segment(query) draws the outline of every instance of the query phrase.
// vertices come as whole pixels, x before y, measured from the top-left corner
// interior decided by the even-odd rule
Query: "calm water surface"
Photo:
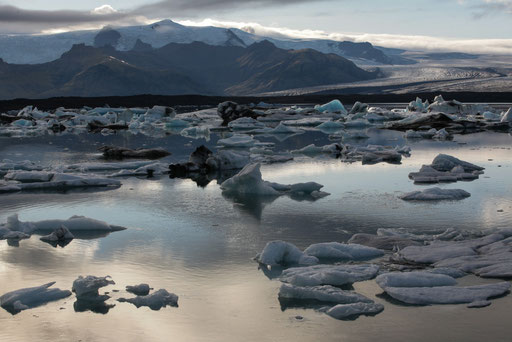
[[[106,313],[75,312],[73,297],[14,315],[0,309],[0,341],[195,341],[370,341],[510,341],[512,329],[509,323],[512,312],[512,296],[496,299],[489,308],[468,309],[463,305],[414,307],[388,302],[374,281],[355,283],[355,290],[385,305],[385,311],[374,317],[361,317],[354,321],[338,321],[310,309],[282,309],[277,298],[280,282],[266,277],[251,258],[269,241],[279,239],[292,242],[302,249],[315,242],[345,241],[356,232],[374,233],[378,228],[408,228],[421,231],[453,227],[463,230],[486,230],[512,226],[512,136],[500,133],[481,133],[456,137],[454,142],[419,141],[407,142],[413,153],[399,165],[380,164],[376,165],[346,164],[329,157],[298,157],[294,162],[262,166],[263,179],[283,183],[314,181],[322,184],[331,195],[317,201],[298,201],[285,196],[272,200],[234,200],[223,196],[215,179],[203,188],[192,181],[163,177],[151,180],[135,178],[123,179],[123,186],[115,191],[11,194],[0,196],[0,223],[15,212],[26,221],[83,215],[130,228],[104,237],[86,236],[74,240],[64,248],[53,248],[35,236],[15,246],[0,242],[0,294],[17,289],[55,281],[57,287],[68,289],[79,275],[111,276],[117,284],[103,289],[113,297],[108,302],[116,305]],[[167,161],[184,160],[194,148],[203,143],[213,148],[218,137],[212,136],[210,141],[188,139],[176,135],[154,139],[139,135],[119,135],[112,136],[90,135],[0,139],[0,159],[28,159],[51,165],[97,160],[96,148],[104,142],[131,147],[162,146],[174,154]],[[406,175],[431,161],[439,153],[446,153],[485,167],[485,174],[475,181],[445,184],[440,187],[464,189],[473,195],[463,201],[432,203],[406,203],[396,197],[401,193],[423,188],[412,183]],[[156,289],[164,288],[179,295],[179,308],[167,308],[157,311],[116,302],[116,298],[127,297],[124,286],[146,282]],[[323,133],[310,132],[283,141],[267,138],[262,140],[275,142],[277,150],[295,149],[314,143],[321,145],[330,143]],[[370,130],[371,140],[360,144],[404,145],[401,133]],[[459,280],[460,284],[495,282],[469,276]]]

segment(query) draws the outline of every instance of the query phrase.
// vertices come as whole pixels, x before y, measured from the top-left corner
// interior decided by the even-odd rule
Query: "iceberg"
[[[280,280],[283,282],[298,286],[307,286],[328,285],[339,286],[372,279],[376,276],[379,271],[378,265],[366,264],[360,265],[317,265],[306,267],[295,267],[284,270],[281,275]]]
[[[414,241],[410,239],[404,238],[397,236],[380,236],[369,234],[358,233],[353,235],[347,242],[353,244],[358,244],[376,248],[381,250],[385,250],[390,251],[398,249],[402,249],[408,246],[415,245],[420,245],[419,242]]]
[[[341,320],[349,318],[356,317],[362,315],[375,315],[383,311],[385,307],[381,304],[375,303],[354,303],[350,304],[339,304],[327,310],[326,314],[336,319]]]
[[[73,234],[64,226],[59,227],[50,234],[45,236],[41,236],[40,240],[46,242],[54,243],[59,242],[63,242],[68,241],[74,239],[74,238]]]
[[[500,121],[503,123],[505,122],[512,123],[512,107],[508,109],[507,112],[503,113],[503,116],[502,116]]]
[[[76,296],[79,301],[96,302],[104,302],[111,297],[107,295],[99,295],[99,289],[101,288],[115,283],[109,276],[103,277],[98,277],[89,275],[85,277],[79,276],[73,283],[72,290],[76,295]]]
[[[51,288],[56,282],[51,282],[49,283],[35,287],[21,289],[6,293],[0,297],[0,306],[12,314],[16,314],[21,311],[43,305],[49,302],[56,301],[70,296],[71,292],[68,290],[61,290],[57,288]]]
[[[281,285],[278,296],[280,300],[295,300],[316,301],[320,302],[341,304],[360,303],[373,303],[370,299],[360,294],[354,292],[342,290],[340,288],[328,285],[304,287],[300,286],[296,286],[285,283]]]
[[[290,243],[282,241],[272,241],[267,243],[262,252],[255,257],[255,260],[261,264],[269,266],[278,266],[301,265],[314,265],[318,263],[318,259],[315,257],[306,255],[294,245]]]
[[[149,294],[150,290],[150,286],[147,284],[140,284],[138,285],[130,286],[126,286],[126,291],[134,294],[138,296],[145,296]]]
[[[423,287],[446,286],[452,286],[456,284],[456,280],[450,276],[442,274],[438,274],[424,271],[413,271],[411,272],[392,272],[379,275],[376,279],[377,284],[384,290],[388,287],[393,287],[397,288],[402,287]]]
[[[328,103],[321,105],[317,105],[313,108],[321,113],[328,112],[338,112],[344,115],[348,113],[344,106],[343,105],[339,100],[335,99],[336,100],[333,100]]]
[[[227,148],[249,148],[254,146],[259,142],[251,137],[251,136],[239,134],[234,134],[234,135],[228,138],[218,140],[217,143],[220,146]]]
[[[304,250],[304,253],[308,255],[313,256],[319,259],[338,260],[367,260],[379,257],[384,255],[384,251],[371,247],[354,244],[347,244],[336,242],[328,242],[326,243],[321,243],[313,244]]]
[[[134,305],[138,308],[144,306],[146,306],[153,310],[159,310],[163,307],[169,306],[178,307],[178,296],[173,293],[169,293],[166,289],[161,289],[151,294],[143,296],[139,296],[132,298],[119,298],[118,301],[121,302],[126,302],[130,303]]]
[[[464,287],[452,286],[420,287],[386,287],[385,292],[395,299],[408,304],[420,305],[443,304],[458,304],[471,303],[485,301],[490,298],[500,296],[508,293],[511,285],[509,282],[503,282],[499,283]]]
[[[460,200],[471,196],[469,193],[461,189],[443,189],[436,187],[420,191],[416,191],[410,192],[400,196],[401,199],[407,201],[428,201],[451,200]]]

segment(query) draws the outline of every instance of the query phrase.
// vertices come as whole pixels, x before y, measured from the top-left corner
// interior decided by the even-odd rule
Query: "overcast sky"
[[[378,43],[397,47],[404,43],[426,45],[434,49],[437,43],[441,49],[446,49],[450,44],[465,45],[489,44],[494,49],[512,50],[512,0],[303,0],[163,0],[159,1],[143,0],[0,0],[0,33],[28,33],[51,32],[58,30],[101,27],[106,24],[120,25],[143,24],[166,18],[181,22],[243,27],[251,25],[260,30],[270,29],[297,36],[364,39]],[[410,35],[423,37],[408,39]]]

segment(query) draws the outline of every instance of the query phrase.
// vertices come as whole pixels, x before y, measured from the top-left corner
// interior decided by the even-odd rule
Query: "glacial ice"
[[[154,164],[154,161],[133,161],[129,162],[115,162],[111,163],[103,162],[90,162],[80,163],[68,165],[65,169],[65,171],[72,171],[91,172],[106,171],[129,170],[138,169],[138,168],[152,164]]]
[[[357,233],[353,235],[348,241],[348,243],[357,244],[373,247],[378,249],[391,251],[397,249],[402,249],[408,246],[415,245],[419,245],[419,243],[410,239],[397,236],[381,236],[370,234]]]
[[[0,297],[0,306],[12,314],[16,314],[23,310],[32,308],[65,298],[71,295],[70,290],[61,290],[57,288],[51,288],[56,282],[51,282],[49,283],[35,287],[21,289],[6,293]]]
[[[422,305],[441,304],[460,304],[484,301],[490,298],[500,296],[505,294],[509,291],[511,284],[508,282],[503,282],[499,283],[463,287],[455,286],[418,287],[385,287],[386,293],[395,299],[408,304]]]
[[[64,225],[59,228],[58,228],[48,235],[44,236],[43,235],[40,239],[41,241],[50,242],[57,242],[68,241],[74,239],[74,236]]]
[[[335,99],[328,103],[321,105],[317,105],[314,107],[317,111],[322,113],[327,112],[338,112],[345,115],[348,113],[344,106],[343,105],[339,100]]]
[[[339,286],[361,281],[372,279],[377,275],[379,268],[377,265],[367,264],[363,264],[359,265],[317,265],[306,267],[295,267],[284,270],[281,275],[280,280],[287,283],[298,286],[307,286],[328,285]]]
[[[423,271],[413,271],[411,272],[392,272],[379,275],[376,279],[377,284],[384,290],[388,287],[423,287],[446,286],[452,286],[456,284],[456,280],[450,276],[446,275]]]
[[[213,170],[232,170],[241,169],[251,162],[250,154],[244,151],[239,151],[221,150],[217,153],[212,155],[206,160],[206,165]]]
[[[503,113],[503,114],[500,121],[503,122],[505,122],[512,123],[512,107],[508,109],[507,112]]]
[[[262,252],[255,257],[255,260],[262,264],[269,266],[278,266],[301,265],[314,265],[318,263],[318,259],[312,256],[306,255],[294,245],[290,243],[282,241],[272,241],[267,243]]]
[[[450,171],[459,166],[466,172],[483,171],[484,168],[459,159],[449,155],[444,154],[440,154],[435,157],[431,165],[431,167],[438,171]]]
[[[327,310],[326,314],[336,319],[341,320],[361,315],[376,315],[384,310],[384,305],[377,303],[353,303],[351,304],[339,304]]]
[[[292,285],[283,283],[280,288],[278,296],[280,300],[297,300],[316,301],[321,302],[342,304],[359,303],[373,303],[370,299],[360,294],[353,292],[340,289],[340,288],[328,285],[318,286],[311,286],[305,287]]]
[[[140,284],[138,285],[130,286],[126,286],[126,291],[134,294],[138,296],[145,296],[149,294],[150,290],[150,286],[147,284]]]
[[[156,291],[151,294],[142,296],[138,296],[133,298],[119,298],[118,301],[121,302],[127,302],[132,304],[139,308],[143,306],[146,306],[153,310],[159,310],[163,307],[169,306],[178,307],[178,296],[173,293],[169,293],[166,289],[161,289]]]
[[[322,243],[313,244],[304,250],[304,253],[308,255],[313,256],[319,259],[336,260],[366,260],[376,258],[384,255],[384,252],[378,249],[361,245],[353,244],[347,244],[336,242],[328,242]]]
[[[234,134],[234,135],[228,138],[218,140],[217,143],[220,146],[227,148],[249,148],[254,146],[259,142],[250,136],[241,134]]]
[[[469,193],[461,189],[443,189],[436,187],[419,191],[415,191],[404,194],[400,196],[401,199],[407,201],[428,201],[451,200],[460,200],[471,196]]]
[[[98,277],[89,275],[85,277],[79,276],[73,283],[72,290],[76,295],[77,299],[81,301],[102,302],[110,298],[108,295],[99,295],[99,289],[101,288],[115,283],[109,276],[103,277]]]

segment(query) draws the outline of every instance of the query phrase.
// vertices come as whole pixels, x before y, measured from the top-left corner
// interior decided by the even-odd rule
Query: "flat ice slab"
[[[307,286],[328,285],[339,286],[372,279],[377,275],[379,268],[377,265],[365,264],[360,265],[318,265],[306,267],[296,267],[287,269],[283,271],[280,280],[293,285],[302,286]]]
[[[70,290],[61,290],[57,288],[51,288],[56,282],[51,282],[49,283],[35,287],[21,289],[6,293],[0,297],[0,306],[9,312],[13,314],[19,313],[20,311],[40,306],[52,301],[56,301],[67,297],[71,295]]]
[[[313,265],[318,263],[318,259],[315,257],[306,255],[298,248],[294,245],[290,243],[282,241],[272,241],[267,243],[262,252],[256,256],[255,260],[262,264],[270,266],[306,265]]]
[[[422,271],[415,271],[411,272],[392,272],[379,275],[376,279],[377,284],[384,290],[388,287],[423,287],[446,286],[451,286],[456,284],[456,280],[450,276],[442,274],[438,274]]]
[[[328,285],[320,286],[304,287],[287,284],[282,284],[280,288],[279,295],[280,299],[313,301],[343,304],[364,302],[362,303],[371,303],[372,301],[366,297],[360,294],[354,292],[342,290],[336,287]]]
[[[341,320],[358,316],[363,315],[375,315],[383,311],[385,307],[381,304],[375,303],[355,303],[351,304],[339,304],[333,307],[326,311],[326,314],[336,319]]]
[[[178,296],[173,293],[169,293],[166,289],[161,289],[151,294],[143,296],[139,296],[132,298],[121,298],[117,300],[120,302],[126,302],[130,303],[134,305],[138,308],[144,306],[146,306],[153,310],[159,310],[163,307],[169,306],[178,307]]]
[[[410,192],[400,196],[401,199],[407,201],[429,201],[452,200],[459,200],[470,197],[470,193],[466,192],[465,190],[459,189],[443,189],[436,187],[420,191],[416,191]]]
[[[356,244],[348,244],[336,242],[328,242],[326,243],[311,244],[304,252],[308,255],[313,256],[319,259],[338,260],[366,260],[375,258],[384,255],[384,252],[375,248]]]

